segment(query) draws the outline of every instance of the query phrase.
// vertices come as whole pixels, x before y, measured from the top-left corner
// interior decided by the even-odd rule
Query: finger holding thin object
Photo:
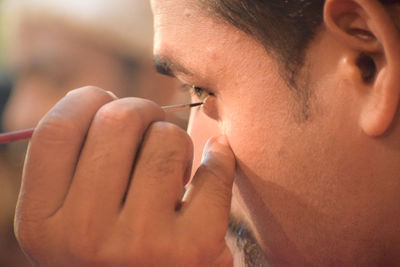
[[[166,115],[158,105],[151,101],[137,98],[123,98],[107,104],[100,108],[94,118],[83,147],[72,184],[66,200],[65,207],[71,209],[71,213],[91,214],[92,219],[101,224],[106,220],[114,218],[117,213],[119,213],[130,177],[138,148],[141,145],[142,137],[146,130],[153,121],[162,121]]]
[[[39,124],[37,129],[30,129],[24,132],[24,136],[29,138],[32,133],[37,132],[33,137],[27,155],[24,174],[18,208],[18,216],[31,212],[38,212],[43,213],[37,217],[45,217],[49,214],[51,214],[61,206],[70,184],[77,160],[79,154],[91,122],[98,109],[105,104],[116,99],[115,96],[101,89],[94,87],[84,87],[70,92],[45,116]],[[201,105],[203,103],[193,103],[189,104],[183,104],[161,107],[167,112],[171,112],[178,111]],[[32,195],[36,197],[30,201],[24,201]]]
[[[16,141],[28,139],[33,135],[35,128],[28,128],[30,129],[19,130],[10,132],[2,133],[0,135],[0,145],[10,143]],[[161,108],[166,112],[176,112],[188,109],[194,107],[198,106],[203,105],[202,101],[197,103],[181,104],[166,106],[162,106]]]

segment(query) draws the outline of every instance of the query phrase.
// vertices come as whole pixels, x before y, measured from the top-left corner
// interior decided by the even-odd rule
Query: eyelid
[[[191,92],[191,94],[197,97],[201,100],[205,100],[208,96],[213,95],[215,94],[211,92],[207,89],[203,88],[199,86],[188,84],[182,84],[182,88]]]
[[[209,91],[210,90],[195,85],[187,84],[182,84],[182,88],[186,90],[188,90],[201,101],[203,102],[203,104],[201,108],[206,115],[212,119],[216,120],[217,121],[219,120],[219,116],[218,109],[216,103],[216,98],[214,93]],[[195,91],[196,89],[201,90],[202,94],[201,96],[197,95]]]

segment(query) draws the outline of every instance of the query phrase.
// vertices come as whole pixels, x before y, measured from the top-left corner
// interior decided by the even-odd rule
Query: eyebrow
[[[193,76],[192,72],[191,72],[180,64],[174,61],[167,57],[158,55],[154,55],[154,63],[156,70],[158,73],[172,77],[176,77],[176,73],[184,73],[182,74]]]

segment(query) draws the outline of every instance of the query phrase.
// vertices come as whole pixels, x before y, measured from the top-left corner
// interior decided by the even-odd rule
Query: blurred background
[[[151,99],[161,105],[169,105],[189,102],[190,96],[172,79],[155,73],[152,58],[152,17],[148,1],[140,0],[120,0],[116,1],[100,0],[0,0],[1,7],[0,20],[1,24],[0,43],[0,131],[10,131],[34,127],[43,115],[61,98],[70,90],[87,85],[94,85],[113,92],[120,97],[134,96]],[[13,218],[27,142],[21,141],[12,144],[0,146],[0,266],[30,266],[29,262],[20,250],[13,234]],[[188,115],[186,111],[169,115],[169,120],[185,129]]]

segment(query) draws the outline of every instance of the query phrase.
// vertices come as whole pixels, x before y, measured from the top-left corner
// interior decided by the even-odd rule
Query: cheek
[[[221,115],[220,126],[223,133],[227,135],[239,166],[248,178],[259,177],[266,179],[272,175],[277,176],[282,165],[285,165],[283,155],[287,152],[289,148],[286,140],[290,134],[293,125],[292,118],[290,111],[290,99],[285,92],[289,91],[285,88],[279,88],[275,90],[267,88],[251,94],[243,94],[239,97],[230,99],[226,98],[224,108],[220,110]]]
[[[254,171],[257,175],[261,175],[260,170],[264,169],[266,162],[270,162],[268,153],[270,152],[268,143],[264,142],[268,135],[268,129],[259,126],[250,118],[246,116],[237,116],[229,120],[224,120],[222,123],[223,132],[228,136],[229,142],[237,160],[238,166],[244,169],[248,169]]]

